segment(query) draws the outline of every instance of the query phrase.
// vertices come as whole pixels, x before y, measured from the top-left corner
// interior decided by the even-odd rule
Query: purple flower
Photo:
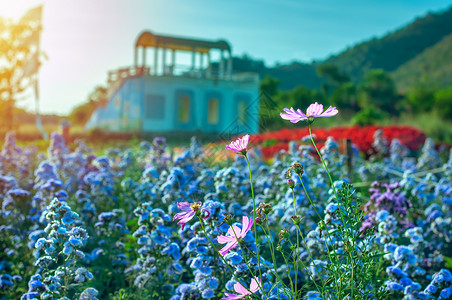
[[[241,239],[243,239],[254,224],[254,220],[250,219],[246,216],[243,216],[242,221],[242,229],[235,225],[233,225],[229,228],[227,236],[219,236],[217,239],[220,244],[226,244],[226,246],[222,248],[219,252],[222,256],[226,255],[228,251],[237,246]]]
[[[179,202],[178,201],[177,206],[182,212],[178,213],[173,217],[173,221],[176,220],[181,220],[176,224],[181,225],[181,229],[183,230],[186,223],[190,221],[195,215],[197,211],[202,210],[206,211],[208,215],[204,217],[204,219],[208,218],[210,216],[210,212],[207,210],[203,208],[201,208],[202,204],[201,202],[196,202],[192,203],[186,202]]]
[[[334,107],[330,107],[325,111],[323,111],[323,105],[316,102],[310,105],[307,110],[305,115],[300,109],[295,110],[291,107],[290,109],[284,108],[285,113],[280,113],[281,118],[288,120],[293,123],[296,123],[300,121],[307,120],[312,120],[317,117],[331,117],[337,114],[338,110]]]
[[[225,148],[231,150],[242,153],[244,156],[246,153],[250,135],[248,134],[247,134],[241,138],[239,138],[235,141],[232,141],[228,146],[227,144]]]
[[[261,285],[261,281],[257,278],[253,278],[250,285],[249,292],[242,284],[238,283],[237,282],[234,286],[234,290],[239,294],[224,293],[226,297],[222,298],[222,300],[230,300],[243,299],[252,294],[253,294],[259,290],[259,285]]]

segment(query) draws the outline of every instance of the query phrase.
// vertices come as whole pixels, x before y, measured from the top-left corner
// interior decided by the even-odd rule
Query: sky
[[[0,16],[18,20],[28,9],[43,3],[43,29],[40,48],[48,55],[40,70],[40,112],[67,115],[74,107],[86,101],[89,94],[98,85],[107,85],[107,71],[133,65],[134,41],[144,29],[159,34],[212,40],[225,39],[231,44],[233,55],[247,54],[252,58],[264,60],[268,67],[278,63],[287,63],[295,60],[305,62],[324,59],[362,41],[383,35],[407,24],[430,11],[434,12],[451,7],[452,1],[442,0],[235,0],[42,0],[0,0]],[[17,105],[34,108],[34,94],[30,90]]]

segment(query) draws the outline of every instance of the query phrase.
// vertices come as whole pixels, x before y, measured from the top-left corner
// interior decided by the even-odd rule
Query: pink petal
[[[307,110],[307,115],[314,117],[318,117],[323,111],[323,105],[316,102],[315,103],[310,105]]]
[[[248,134],[244,136],[233,141],[228,145],[225,146],[226,149],[235,151],[239,152],[246,149],[249,141],[250,136]]]
[[[184,227],[187,222],[188,222],[194,217],[195,213],[194,211],[189,211],[191,212],[186,213],[186,215],[176,224],[181,225],[182,231]]]
[[[337,111],[336,107],[332,107],[330,106],[327,110],[320,115],[322,117],[330,117],[336,115],[338,113],[338,109]]]
[[[211,214],[209,210],[203,208],[201,209],[207,213],[207,215],[202,219],[205,219],[209,218],[209,217]]]
[[[251,135],[247,134],[246,135],[242,137],[242,144],[244,150],[248,145],[250,136]]]
[[[183,210],[190,210],[190,207],[191,203],[187,202],[178,202],[177,205],[178,209]]]
[[[242,295],[246,295],[250,294],[245,287],[240,284],[241,283],[236,283],[234,286],[234,290],[238,293]]]
[[[284,108],[285,113],[280,113],[281,118],[288,120],[293,123],[298,123],[296,122],[301,121],[307,119],[307,117],[304,113],[303,114],[299,108],[296,112],[292,107],[290,109]]]
[[[233,225],[228,229],[228,233],[229,235],[235,237],[233,238],[240,237],[241,231],[241,230],[238,226],[234,225]]]
[[[231,242],[227,244],[226,245],[226,246],[222,248],[219,252],[222,256],[226,255],[228,251],[232,249],[233,248],[238,245],[237,241],[233,241],[235,242]]]
[[[176,213],[173,218],[173,221],[175,221],[175,220],[184,218],[189,212],[190,214],[190,211],[185,211],[177,213]]]
[[[232,300],[241,299],[243,298],[242,295],[238,295],[225,292],[224,295],[225,293],[226,298],[222,298],[222,300]]]
[[[254,219],[251,218],[249,221],[249,222],[246,227],[242,225],[242,228],[241,237],[244,238],[248,232],[252,227],[254,223]],[[247,216],[246,218],[248,218]],[[245,221],[244,219],[243,221]]]
[[[229,243],[237,240],[236,239],[236,238],[232,236],[227,236],[221,235],[223,236],[218,236],[217,239],[218,243],[222,244]]]
[[[259,290],[259,286],[261,285],[260,279],[256,278],[251,279],[250,290],[253,294],[254,293]]]
[[[242,228],[241,232],[244,232],[247,227],[248,227],[249,223],[249,218],[247,216],[243,216],[242,219]]]

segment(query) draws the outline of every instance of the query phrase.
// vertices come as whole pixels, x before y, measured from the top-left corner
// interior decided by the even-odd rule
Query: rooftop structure
[[[253,133],[257,132],[258,118],[258,75],[253,73],[235,73],[233,70],[231,48],[225,40],[210,41],[158,35],[145,31],[138,36],[134,49],[134,66],[119,69],[108,73],[108,90],[105,104],[97,109],[86,124],[86,128],[100,128],[112,131],[170,132],[192,131],[213,133],[226,132],[239,134],[243,132]],[[146,57],[151,54],[150,63]]]

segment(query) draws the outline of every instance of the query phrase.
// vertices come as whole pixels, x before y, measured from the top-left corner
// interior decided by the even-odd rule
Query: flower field
[[[109,148],[103,155],[95,155],[81,140],[70,150],[61,135],[53,133],[47,153],[17,146],[14,133],[7,135],[0,157],[0,198],[2,209],[0,219],[0,299],[356,299],[452,299],[452,170],[452,152],[447,148],[436,149],[433,141],[420,132],[410,128],[324,129],[311,128],[311,117],[334,116],[334,111],[328,108],[328,115],[305,114],[309,128],[289,130],[249,137],[245,136],[228,144],[223,153],[235,153],[232,160],[225,156],[227,166],[210,164],[204,148],[195,140],[174,158],[170,158],[164,137],[151,142],[142,142],[139,147],[122,150]],[[340,153],[337,140],[350,137],[355,145],[351,159]],[[271,139],[277,142],[265,156],[273,156],[271,162],[264,160],[259,146]],[[302,138],[313,144],[299,146],[290,141],[299,142]],[[275,150],[280,144],[287,148],[282,153]],[[353,172],[346,168],[347,160],[352,162]]]

